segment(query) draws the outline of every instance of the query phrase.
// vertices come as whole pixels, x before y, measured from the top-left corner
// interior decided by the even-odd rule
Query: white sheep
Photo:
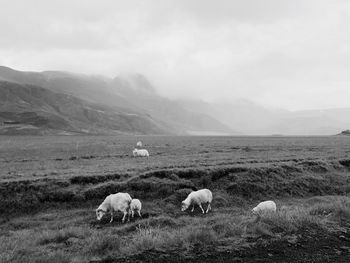
[[[133,151],[133,156],[136,157],[149,157],[149,152],[145,149],[136,149],[136,147]]]
[[[273,201],[266,201],[259,203],[257,206],[252,209],[252,213],[256,215],[260,215],[261,213],[270,212],[276,212],[276,203]]]
[[[130,204],[130,210],[129,210],[131,213],[131,217],[134,218],[134,215],[135,211],[138,213],[139,217],[142,217],[140,212],[142,207],[142,205],[139,199],[132,199],[131,203]]]
[[[138,148],[141,148],[142,146],[142,142],[140,141],[139,140],[136,144],[137,149]]]
[[[197,204],[201,209],[203,214],[206,213],[208,213],[209,210],[211,210],[211,204],[213,197],[212,198],[212,193],[210,190],[206,189],[202,189],[197,191],[192,191],[184,201],[182,201],[182,206],[181,210],[184,211],[190,207],[190,205],[192,205],[192,209],[191,212],[195,211],[194,210],[194,205]],[[204,210],[202,206],[203,203],[208,203],[207,209],[206,212]]]
[[[122,221],[124,223],[126,215],[128,214],[132,198],[131,197],[128,193],[115,193],[117,194],[112,194],[106,197],[105,199],[96,210],[96,214],[97,220],[101,220],[104,215],[109,212],[110,212],[111,215],[110,224],[113,220],[113,212],[122,211],[124,214]]]

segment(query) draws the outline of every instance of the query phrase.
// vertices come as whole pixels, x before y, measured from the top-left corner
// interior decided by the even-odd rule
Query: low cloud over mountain
[[[6,67],[0,67],[0,120],[2,124],[0,134],[19,134],[74,133],[113,134],[117,133],[138,134],[230,134],[234,133],[230,128],[208,115],[185,109],[178,103],[157,95],[154,88],[146,78],[139,74],[124,75],[111,79],[100,76],[81,75],[67,72],[52,71],[38,72],[26,72],[16,71]]]

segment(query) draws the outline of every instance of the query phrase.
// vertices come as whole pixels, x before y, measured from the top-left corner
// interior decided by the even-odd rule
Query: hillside
[[[164,127],[158,125],[149,117],[130,110],[111,108],[91,103],[75,97],[71,95],[56,93],[40,87],[32,85],[24,85],[10,82],[0,81],[0,124],[0,134],[68,134],[83,133],[102,134],[135,133],[150,134],[167,133],[171,132]]]
[[[46,94],[46,100],[53,94],[59,94],[73,97],[79,100],[80,107],[89,108],[93,105],[99,109],[94,111],[95,120],[91,119],[87,119],[81,111],[73,111],[77,114],[83,114],[70,119],[69,125],[64,127],[79,131],[86,130],[96,132],[114,132],[152,134],[194,134],[198,133],[221,134],[233,134],[232,129],[218,121],[211,116],[198,112],[185,109],[177,102],[159,96],[154,88],[148,80],[143,76],[139,74],[134,74],[116,77],[112,79],[99,76],[94,76],[55,71],[33,72],[26,72],[18,71],[5,67],[0,67],[0,80],[5,81],[5,86],[15,82],[17,86],[27,87],[30,85],[43,88],[47,91],[52,91]],[[18,113],[23,109],[13,100],[0,110],[11,112],[11,108],[15,108]],[[37,111],[37,104],[40,99],[40,95],[35,102],[32,100],[25,108],[26,112]],[[97,111],[108,112],[108,117]],[[14,97],[18,89],[12,91]],[[101,119],[99,122],[95,123],[96,118]],[[68,113],[63,119],[69,118]]]

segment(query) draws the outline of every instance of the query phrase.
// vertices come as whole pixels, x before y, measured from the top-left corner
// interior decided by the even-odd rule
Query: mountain
[[[263,107],[248,100],[239,100],[229,103],[209,103],[197,101],[186,101],[182,100],[180,102],[183,107],[195,111],[200,111],[211,116],[228,125],[232,129],[237,130],[246,135],[260,135],[273,134],[269,130],[278,120],[287,114],[287,111],[283,110],[271,110]]]
[[[79,133],[102,134],[137,133],[152,134],[161,134],[169,132],[166,128],[159,125],[151,118],[145,115],[141,115],[131,111],[119,110],[91,103],[67,94],[56,93],[38,86],[0,81],[0,122],[4,123],[0,127],[0,134],[74,134]]]
[[[142,109],[154,118],[162,122],[170,123],[172,127],[174,127],[183,133],[200,134],[204,133],[213,134],[234,134],[235,132],[227,126],[218,121],[213,117],[203,112],[184,108],[180,103],[162,97],[156,94],[154,89],[146,79],[146,78],[138,74],[136,75],[120,76],[113,79],[112,83],[110,83],[110,90],[115,90],[119,96],[128,97],[128,101],[137,107]]]
[[[168,134],[199,134],[203,133],[216,134],[232,134],[233,132],[229,127],[221,123],[211,116],[185,109],[176,102],[157,95],[156,91],[149,81],[141,74],[131,74],[117,77],[112,79],[100,76],[93,76],[56,71],[30,72],[17,71],[6,67],[0,67],[0,90],[1,94],[0,119],[7,124],[7,133],[14,132],[14,126],[8,127],[10,121],[34,125],[23,116],[37,116],[45,118],[45,123],[38,126],[30,127],[33,133],[61,132],[108,133]],[[21,126],[16,133],[28,133]]]
[[[224,135],[269,135],[273,134],[290,135],[329,135],[336,134],[350,126],[350,108],[295,111],[267,108],[248,100],[239,100],[221,103],[209,103],[198,100],[171,100],[160,96],[154,86],[141,74],[126,74],[111,78],[101,76],[78,74],[60,71],[24,72],[0,66],[1,97],[0,114],[0,123],[6,122],[8,126],[21,124],[8,124],[12,122],[28,123],[27,118],[39,118],[42,124],[41,117],[46,118],[46,125],[41,124],[39,133],[56,132],[105,133],[169,134]],[[4,101],[9,91],[8,87],[12,87],[13,101]],[[33,92],[40,93],[36,98],[32,96]],[[23,126],[17,133],[25,133]],[[26,94],[26,90],[31,90],[32,94]],[[14,132],[12,127],[8,133]],[[31,132],[35,132],[33,126]]]
[[[270,135],[274,134],[293,135],[330,135],[335,134],[344,129],[350,126],[350,108],[336,109],[318,110],[290,111],[282,109],[272,109],[261,106],[248,100],[239,100],[229,103],[209,103],[198,101],[179,101],[184,108],[205,113],[227,125],[232,129],[238,130],[247,135]]]

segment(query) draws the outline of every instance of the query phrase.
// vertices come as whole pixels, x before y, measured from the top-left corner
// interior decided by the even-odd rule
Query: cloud
[[[158,1],[121,1],[109,0],[95,1],[73,0],[51,1],[40,0],[26,1],[0,1],[0,8],[2,12],[0,19],[0,64],[24,70],[41,70],[54,69],[114,76],[124,72],[139,72],[147,76],[155,85],[160,93],[172,98],[196,98],[211,101],[216,101],[241,98],[248,98],[265,105],[299,109],[326,107],[344,107],[349,104],[344,98],[350,98],[350,92],[345,88],[349,85],[350,31],[348,27],[350,20],[350,3],[346,1],[303,1],[271,0],[267,1],[251,0],[243,1],[223,0],[219,1],[203,0],[172,1],[168,0]]]

